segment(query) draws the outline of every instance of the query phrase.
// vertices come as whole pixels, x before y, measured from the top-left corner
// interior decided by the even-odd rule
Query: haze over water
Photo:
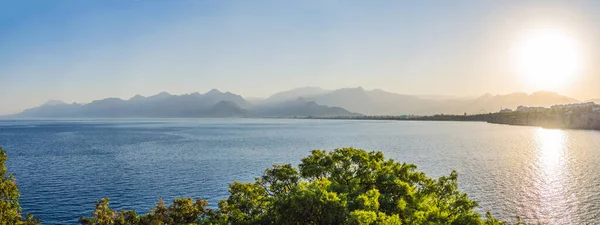
[[[245,97],[267,97],[274,93],[298,87],[315,86],[331,89],[362,86],[368,89],[379,89],[407,95],[436,95],[465,97],[518,92],[532,93],[541,90],[557,92],[583,101],[600,97],[600,67],[597,63],[600,59],[600,13],[600,2],[592,0],[571,1],[517,0],[493,1],[462,0],[396,1],[275,1],[271,0],[245,1],[78,1],[74,0],[38,1],[1,1],[0,10],[0,115],[11,115],[42,104],[51,99],[82,103],[110,97],[128,99],[137,94],[149,96],[165,91],[174,94],[203,93],[215,88],[239,94]]]
[[[212,206],[228,195],[227,185],[235,180],[250,181],[274,163],[291,163],[295,165],[313,149],[329,149],[351,146],[371,150],[382,150],[386,156],[402,162],[414,163],[429,176],[438,177],[458,170],[460,188],[480,203],[480,211],[493,211],[500,219],[509,219],[518,214],[527,222],[546,222],[550,224],[578,224],[598,220],[600,216],[600,194],[596,189],[600,184],[600,131],[561,130],[464,122],[419,122],[261,119],[130,119],[125,120],[36,120],[0,121],[0,143],[8,152],[7,168],[17,176],[23,210],[39,217],[46,224],[76,223],[79,216],[89,216],[96,201],[102,197],[108,197],[115,209],[134,209],[141,213],[147,212],[161,196],[167,202],[176,197],[202,197],[209,200]]]

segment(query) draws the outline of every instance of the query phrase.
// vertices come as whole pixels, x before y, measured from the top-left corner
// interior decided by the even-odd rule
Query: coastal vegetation
[[[586,129],[600,130],[600,106],[596,105],[589,105],[591,106],[579,107],[565,107],[543,108],[533,108],[530,110],[508,112],[504,112],[493,114],[486,122],[493,123],[514,125],[537,126],[552,128]]]
[[[23,215],[22,210],[19,204],[19,199],[20,195],[18,191],[18,187],[16,183],[15,177],[11,174],[7,173],[7,169],[5,165],[7,158],[6,152],[0,146],[0,225],[32,225],[41,223],[39,220],[31,215]]]
[[[361,225],[378,224],[507,224],[496,219],[488,212],[483,217],[474,209],[479,205],[458,189],[457,172],[453,171],[448,175],[436,179],[427,177],[424,173],[416,171],[416,165],[396,162],[392,159],[386,159],[381,152],[369,152],[364,150],[351,148],[340,148],[332,151],[314,150],[309,156],[305,157],[297,168],[289,164],[274,166],[265,170],[263,175],[248,183],[234,182],[229,186],[230,197],[218,203],[218,208],[207,208],[208,202],[202,199],[178,198],[169,207],[161,198],[148,214],[138,215],[135,210],[124,210],[116,211],[110,208],[108,198],[98,201],[91,216],[79,219],[82,224],[97,225],[174,224],[231,224],[235,225],[270,224],[353,224]],[[19,194],[13,177],[7,174],[4,165],[6,154],[0,149],[0,157],[2,181],[1,185],[0,220],[5,224],[38,224],[40,221],[30,216],[22,216],[18,203]]]
[[[391,120],[414,121],[469,121],[484,122],[500,124],[528,126],[537,126],[549,128],[581,129],[600,130],[600,106],[592,103],[587,103],[582,106],[562,106],[558,105],[551,108],[537,107],[526,107],[522,106],[514,111],[506,109],[496,113],[491,113],[467,115],[467,114],[458,115],[440,114],[428,116],[411,115],[395,116],[347,116],[325,117],[311,117],[308,119],[340,119],[363,120]]]

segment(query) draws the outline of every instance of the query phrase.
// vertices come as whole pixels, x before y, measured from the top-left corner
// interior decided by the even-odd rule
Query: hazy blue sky
[[[368,89],[377,88],[406,94],[480,95],[484,93],[503,94],[518,91],[531,92],[536,90],[511,71],[509,51],[528,30],[548,26],[563,30],[575,38],[584,50],[582,54],[587,63],[582,74],[555,91],[583,100],[600,96],[600,69],[596,62],[600,62],[600,1],[445,1],[337,1],[329,0],[307,1],[185,0],[0,0],[0,114],[13,113],[42,103],[49,99],[83,102],[109,97],[128,98],[136,94],[151,95],[163,91],[174,93],[204,92],[214,88],[247,96],[266,96],[275,92],[302,86],[320,86],[328,89],[361,86]]]

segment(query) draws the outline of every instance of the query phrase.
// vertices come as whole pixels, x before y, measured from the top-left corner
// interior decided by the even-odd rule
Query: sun
[[[539,89],[548,89],[550,90],[558,88],[571,81],[581,72],[582,66],[581,53],[577,41],[563,31],[556,29],[539,29],[531,32],[516,46],[513,57],[516,70],[529,84]]]

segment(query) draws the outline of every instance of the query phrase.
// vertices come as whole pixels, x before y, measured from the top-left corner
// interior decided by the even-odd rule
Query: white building
[[[528,112],[539,111],[547,109],[548,108],[542,107],[532,107],[522,106],[518,106],[516,110],[518,112]]]
[[[588,102],[584,103],[579,103],[567,104],[555,105],[551,106],[551,109],[562,109],[573,108],[590,107],[594,107],[596,104],[593,102]]]

